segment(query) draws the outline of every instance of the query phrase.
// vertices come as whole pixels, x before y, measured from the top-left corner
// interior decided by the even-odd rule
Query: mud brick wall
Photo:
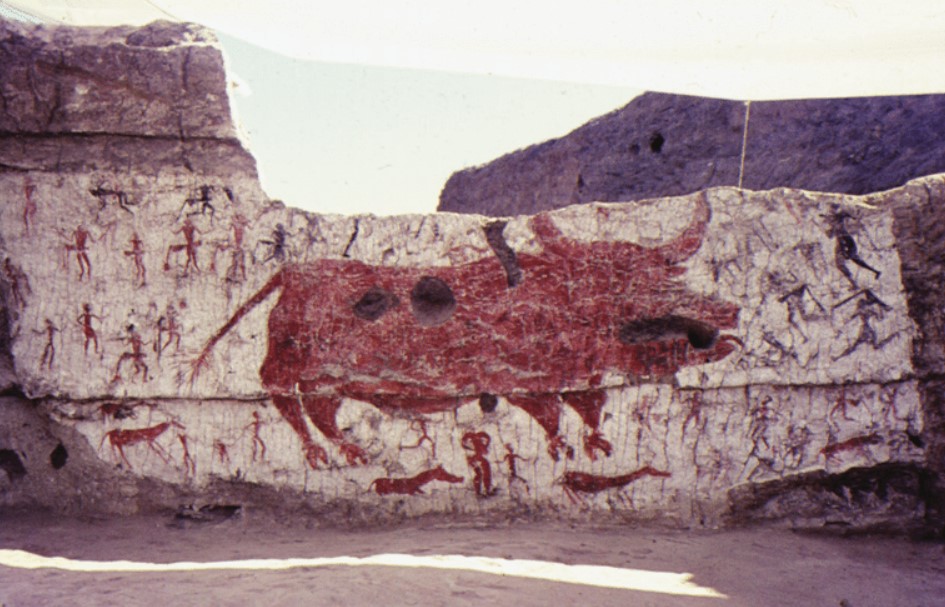
[[[58,94],[61,117],[42,124],[9,119],[0,171],[0,256],[9,360],[0,415],[0,504],[86,511],[127,512],[194,502],[306,508],[332,520],[376,521],[431,514],[504,520],[512,516],[654,520],[680,526],[710,526],[772,519],[803,527],[888,528],[936,532],[942,524],[941,325],[935,302],[942,240],[926,218],[941,211],[945,188],[938,175],[868,196],[715,188],[679,197],[628,203],[596,203],[533,215],[501,218],[446,214],[378,218],[316,215],[268,201],[259,187],[251,159],[232,136],[218,51],[207,33],[189,26],[157,24],[141,30],[116,29],[64,36],[64,30],[5,30],[4,49],[20,70],[2,81],[11,107],[48,108]],[[218,106],[193,106],[207,91],[180,85],[167,104],[179,124],[198,119],[211,130],[166,132],[161,112],[140,125],[83,123],[83,99],[105,98],[123,72],[89,75],[82,44],[105,48],[113,61],[167,62],[167,73],[180,80],[184,50],[204,58],[205,73],[189,63],[186,80],[209,88]],[[93,128],[103,144],[66,163],[53,162],[43,146],[70,148]],[[51,53],[62,58],[55,71],[36,68]]]

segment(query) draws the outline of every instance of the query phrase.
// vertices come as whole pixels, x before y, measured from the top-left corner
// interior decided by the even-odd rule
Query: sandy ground
[[[179,606],[200,605],[501,605],[555,607],[571,605],[700,606],[945,606],[945,544],[881,538],[846,538],[804,535],[783,530],[761,529],[714,532],[680,532],[648,529],[571,527],[561,524],[526,524],[486,529],[430,523],[367,531],[310,528],[297,521],[290,523],[247,517],[216,523],[174,525],[171,517],[152,516],[89,521],[65,520],[48,515],[0,515],[0,603],[3,607],[141,605]],[[489,566],[505,564],[523,570],[523,559],[543,561],[537,564],[525,562],[528,572],[559,565],[553,571],[587,572],[589,582],[565,582],[465,569],[320,563],[281,570],[257,569],[246,559],[264,559],[267,567],[288,567],[288,558],[364,557],[395,552],[420,557],[455,555],[494,557]],[[22,553],[99,562],[107,571],[89,572],[50,568],[24,569],[12,561]],[[667,593],[679,585],[642,589],[598,587],[625,574],[632,588],[653,582],[646,572],[665,572],[663,578],[683,579],[683,572],[692,575],[681,587],[701,590],[717,596],[697,597]],[[238,561],[227,569],[123,572],[111,568],[116,560],[144,563],[201,562],[217,568],[221,561]],[[563,567],[559,564],[602,566],[606,568]],[[72,559],[64,567],[78,566]]]

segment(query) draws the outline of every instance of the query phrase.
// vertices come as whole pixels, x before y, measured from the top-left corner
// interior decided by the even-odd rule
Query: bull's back
[[[550,253],[518,256],[525,280],[510,287],[505,269],[494,256],[458,266],[429,268],[372,266],[357,261],[325,260],[284,268],[283,290],[269,320],[269,352],[260,374],[266,387],[290,390],[301,382],[307,391],[343,395],[369,394],[426,397],[477,395],[482,392],[509,393],[518,391],[555,392],[587,388],[602,372],[626,371],[648,352],[643,345],[627,345],[619,340],[620,327],[635,320],[683,311],[715,324],[733,325],[738,308],[687,292],[675,278],[681,269],[652,250],[628,243],[570,243]]]

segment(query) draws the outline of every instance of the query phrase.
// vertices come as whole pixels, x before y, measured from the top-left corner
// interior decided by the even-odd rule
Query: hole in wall
[[[663,317],[642,319],[624,324],[620,329],[619,334],[620,341],[629,345],[658,341],[662,341],[686,338],[691,346],[697,349],[707,349],[714,345],[718,337],[718,329],[707,323],[686,317],[673,315]]]
[[[50,463],[53,468],[58,470],[65,466],[68,458],[68,453],[61,441],[53,450],[50,454]]]
[[[420,279],[411,291],[411,309],[418,323],[423,326],[434,326],[439,325],[449,320],[455,310],[456,300],[450,287],[442,280],[435,277],[427,276]]]
[[[0,449],[0,468],[6,472],[11,481],[15,481],[25,476],[27,472],[19,456],[15,451],[8,449]]]
[[[385,313],[399,305],[399,301],[397,297],[385,289],[376,286],[371,288],[353,305],[353,311],[356,317],[369,321],[375,321],[382,317]]]
[[[906,435],[909,441],[915,446],[919,448],[925,448],[925,442],[920,435],[912,433],[907,430]]]
[[[651,137],[649,141],[649,145],[650,149],[653,153],[660,153],[662,149],[665,142],[664,136],[660,132],[655,132]]]
[[[483,413],[491,413],[496,410],[498,403],[498,399],[495,395],[487,393],[482,393],[479,398],[479,404],[480,408]]]

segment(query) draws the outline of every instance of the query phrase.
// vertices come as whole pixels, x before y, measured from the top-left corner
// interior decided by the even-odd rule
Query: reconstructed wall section
[[[159,23],[142,30],[2,32],[11,73],[1,79],[6,104],[0,177],[0,250],[12,375],[0,411],[0,498],[4,504],[123,512],[192,502],[301,505],[339,521],[383,520],[432,513],[500,518],[537,515],[655,520],[686,526],[773,519],[808,526],[934,530],[940,529],[942,320],[933,293],[940,293],[942,239],[929,220],[945,201],[942,177],[930,177],[881,194],[860,197],[785,190],[754,192],[725,188],[635,203],[593,204],[501,220],[452,214],[384,218],[320,216],[270,203],[259,189],[251,159],[231,136],[218,52],[204,31]],[[120,121],[136,107],[142,116],[160,104],[142,99],[97,127],[81,121],[84,99],[101,99],[129,84],[133,74],[93,71],[129,59],[166,64],[167,73],[204,87],[178,87],[154,119],[154,131],[196,119],[197,101],[217,100],[193,129],[150,135]],[[12,108],[47,108],[50,94],[61,101],[45,125],[9,117]],[[106,142],[68,163],[54,163],[48,149],[75,150],[75,139]],[[82,62],[86,41],[105,50],[109,61]],[[49,53],[62,59],[44,72]]]
[[[599,201],[629,201],[683,194],[712,187],[735,186],[756,190],[784,187],[860,195],[901,186],[911,179],[945,171],[945,95],[927,95],[749,102],[648,92],[630,101],[626,106],[590,121],[567,135],[513,152],[480,166],[454,172],[442,190],[439,211],[501,215],[530,214],[575,204]]]

